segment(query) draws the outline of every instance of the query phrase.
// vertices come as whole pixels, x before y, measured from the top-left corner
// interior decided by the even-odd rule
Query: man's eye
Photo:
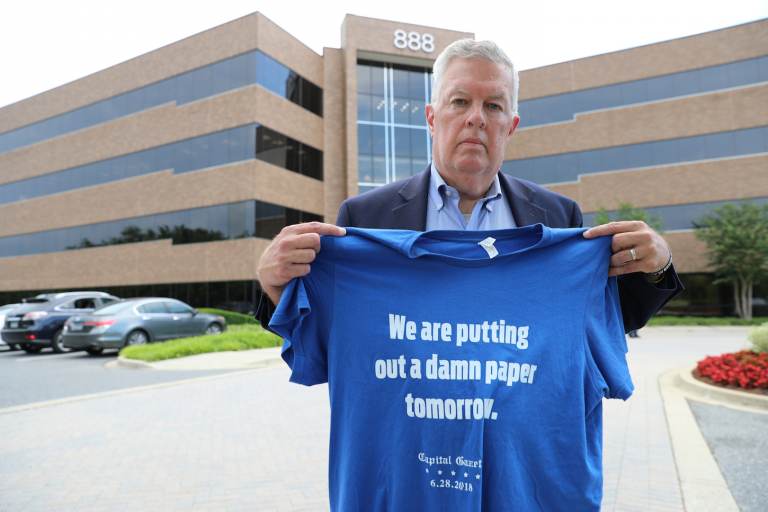
[[[488,106],[489,110],[500,111],[502,110],[502,106],[500,104],[496,103],[489,103]]]
[[[458,106],[463,106],[467,104],[467,100],[466,100],[462,98],[455,98],[451,100],[451,103]]]

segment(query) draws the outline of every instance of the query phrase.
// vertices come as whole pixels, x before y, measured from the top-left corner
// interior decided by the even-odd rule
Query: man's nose
[[[468,112],[466,122],[469,127],[476,127],[484,129],[486,125],[486,120],[485,113],[481,104],[480,106],[472,106]]]

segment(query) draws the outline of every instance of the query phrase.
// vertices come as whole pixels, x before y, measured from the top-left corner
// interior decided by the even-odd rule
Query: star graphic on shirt
[[[454,476],[456,475],[456,472],[455,471],[451,471],[451,475]]]
[[[466,478],[467,476],[468,478],[468,473],[465,472],[463,476]]]
[[[480,479],[480,475],[478,473],[476,476],[477,481],[478,480]]]
[[[429,469],[427,468],[425,468],[425,472],[428,473],[429,473]]]
[[[438,475],[442,475],[442,470],[438,470]]]

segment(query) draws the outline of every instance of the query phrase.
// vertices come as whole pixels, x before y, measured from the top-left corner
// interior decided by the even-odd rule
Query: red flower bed
[[[697,374],[702,377],[706,377],[716,384],[723,385],[737,386],[744,389],[755,389],[768,390],[768,352],[758,353],[748,350],[738,352],[706,357],[697,363]]]

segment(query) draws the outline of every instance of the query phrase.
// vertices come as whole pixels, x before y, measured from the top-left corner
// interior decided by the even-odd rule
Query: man
[[[582,226],[582,215],[575,202],[532,183],[507,176],[500,171],[506,148],[520,121],[517,111],[518,95],[518,76],[513,64],[500,48],[492,42],[464,39],[453,43],[442,52],[435,62],[432,104],[426,106],[426,118],[432,138],[433,164],[419,175],[349,199],[342,204],[337,221],[338,226],[424,230],[443,229],[502,229],[540,223],[557,228]],[[612,236],[612,255],[609,276],[620,276],[619,288],[625,327],[627,331],[641,328],[653,314],[683,288],[671,265],[671,252],[665,240],[642,221],[623,221],[597,226],[585,232],[584,237]],[[321,235],[344,236],[343,227],[320,223],[306,223],[285,227],[262,254],[257,271],[262,288],[274,305],[279,301],[283,288],[291,279],[308,274],[319,247]],[[265,326],[273,308],[261,304],[259,318]]]

